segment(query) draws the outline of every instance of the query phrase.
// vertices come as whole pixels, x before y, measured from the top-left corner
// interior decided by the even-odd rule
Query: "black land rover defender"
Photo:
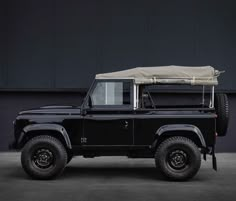
[[[158,170],[169,179],[176,180],[186,180],[193,177],[199,170],[201,163],[201,152],[206,159],[206,154],[212,155],[213,167],[216,171],[215,145],[217,136],[226,136],[228,121],[228,102],[226,94],[214,94],[214,86],[218,84],[217,78],[221,73],[210,66],[200,67],[190,67],[166,66],[164,67],[150,67],[136,68],[112,73],[98,74],[86,96],[81,107],[71,106],[47,106],[20,112],[14,123],[14,141],[10,146],[15,149],[22,150],[21,160],[23,168],[27,174],[36,179],[52,179],[59,175],[74,156],[81,155],[85,157],[108,156],[127,156],[133,158],[154,158]],[[158,91],[154,92],[156,86],[181,86],[195,87],[203,89],[199,103],[194,105],[176,104],[159,104],[151,95],[150,90],[158,95]]]

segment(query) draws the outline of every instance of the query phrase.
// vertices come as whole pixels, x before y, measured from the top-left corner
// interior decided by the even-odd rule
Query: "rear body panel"
[[[146,145],[153,141],[155,137],[157,130],[164,125],[181,124],[181,125],[186,124],[196,126],[202,133],[207,146],[214,146],[215,142],[215,123],[216,115],[213,113],[204,113],[197,111],[185,111],[148,111],[144,112],[140,111],[135,115],[134,124],[134,135],[135,133],[134,143],[137,145],[142,145],[142,144]]]

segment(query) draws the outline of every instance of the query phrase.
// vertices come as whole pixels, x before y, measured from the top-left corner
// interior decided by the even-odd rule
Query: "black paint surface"
[[[0,95],[0,112],[1,110],[0,119],[0,140],[0,150],[8,150],[8,143],[13,140],[13,126],[12,122],[16,117],[18,112],[24,110],[31,108],[36,108],[40,106],[53,104],[58,105],[80,105],[84,96],[79,93],[61,93],[57,92],[51,93],[23,92],[16,93],[14,92],[2,92]],[[236,114],[235,107],[232,106],[236,103],[236,95],[229,95],[230,105],[230,122],[227,137],[219,137],[217,140],[216,150],[220,152],[235,152],[236,150],[235,142],[236,138],[234,134],[235,127],[234,123],[236,119],[235,114]],[[195,94],[188,96],[185,94],[179,94],[174,96],[176,100],[184,102],[192,101],[196,99],[199,95]],[[166,94],[165,99],[166,103],[170,102],[173,98],[173,94]]]

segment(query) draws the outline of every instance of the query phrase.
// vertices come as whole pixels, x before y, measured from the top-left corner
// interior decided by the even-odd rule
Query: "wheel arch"
[[[71,150],[72,148],[71,142],[68,134],[66,130],[63,126],[56,124],[35,124],[31,125],[25,126],[19,138],[18,143],[19,147],[22,148],[25,144],[27,142],[31,139],[36,136],[43,135],[49,135],[54,137],[60,140],[63,144],[68,150]]]
[[[155,139],[152,145],[153,148],[156,148],[161,142],[170,137],[175,136],[179,136],[186,137],[190,139],[199,147],[201,147],[206,148],[206,144],[205,140],[201,131],[197,126],[189,124],[170,124],[162,126],[156,131],[155,135]]]

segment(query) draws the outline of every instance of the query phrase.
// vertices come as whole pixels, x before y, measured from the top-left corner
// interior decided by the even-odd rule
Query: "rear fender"
[[[167,125],[162,126],[156,131],[155,135],[157,135],[156,139],[153,144],[152,147],[156,147],[157,141],[158,143],[158,138],[168,133],[168,132],[179,131],[189,131],[187,135],[196,135],[198,138],[201,144],[201,146],[205,148],[206,147],[206,143],[201,131],[200,130],[199,128],[193,125],[189,124],[169,124]]]

